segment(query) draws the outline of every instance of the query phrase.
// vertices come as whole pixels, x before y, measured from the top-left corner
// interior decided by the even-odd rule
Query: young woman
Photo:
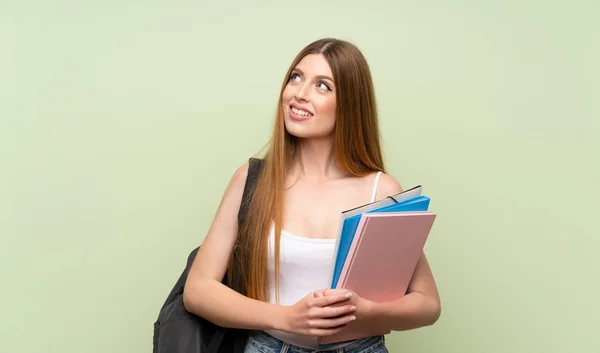
[[[372,78],[365,58],[353,44],[341,40],[326,38],[311,43],[297,55],[285,77],[279,99],[273,134],[263,161],[262,171],[248,207],[249,214],[245,223],[238,225],[237,217],[248,172],[248,164],[241,166],[234,174],[226,190],[213,223],[197,255],[189,273],[184,293],[184,302],[188,310],[221,326],[252,330],[245,352],[312,352],[320,349],[316,338],[338,333],[351,325],[382,325],[394,331],[413,329],[435,323],[440,314],[440,301],[434,279],[424,253],[420,258],[406,296],[394,301],[377,304],[361,298],[358,294],[344,290],[326,290],[332,264],[336,233],[341,212],[403,191],[396,179],[384,172]],[[383,336],[376,336],[335,345],[324,351],[339,352],[387,352]],[[228,278],[237,278],[245,290],[243,295],[221,283],[226,273]],[[241,251],[236,251],[235,262],[232,255],[235,244]]]

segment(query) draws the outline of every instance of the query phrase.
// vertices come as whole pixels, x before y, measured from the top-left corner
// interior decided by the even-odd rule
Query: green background
[[[303,1],[297,2],[115,1],[5,1],[0,2],[0,271],[1,277],[0,352],[132,353],[151,352],[152,325],[163,302],[185,264],[187,254],[203,240],[232,172],[267,142],[281,82],[291,60],[303,46],[320,37],[333,36],[352,41],[362,50],[371,65],[380,112],[387,170],[407,188],[421,183],[439,216],[426,248],[442,298],[443,314],[435,326],[388,336],[390,352],[498,353],[503,352],[600,353],[600,275],[598,214],[600,197],[600,3],[596,1]]]

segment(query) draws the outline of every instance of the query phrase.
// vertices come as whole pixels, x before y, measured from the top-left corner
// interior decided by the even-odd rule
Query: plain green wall
[[[386,161],[389,170],[406,188],[421,183],[439,217],[426,248],[443,299],[443,313],[436,326],[389,336],[390,352],[498,353],[503,352],[600,353],[600,266],[599,253],[600,153],[600,3],[596,1],[312,1],[288,2],[118,1],[5,1],[0,2],[0,266],[1,272],[0,351],[31,353],[139,353],[151,351],[152,325],[165,298],[185,264],[186,254],[202,241],[233,171],[267,142],[281,79],[297,51],[314,39],[332,35],[358,44],[371,65],[379,104]]]

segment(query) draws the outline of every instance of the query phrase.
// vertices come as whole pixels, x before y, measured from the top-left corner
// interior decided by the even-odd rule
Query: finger
[[[342,317],[331,319],[322,319],[312,320],[310,324],[311,328],[322,329],[334,329],[340,326],[344,326],[353,321],[357,318],[353,315],[347,315]]]
[[[325,289],[321,291],[323,296],[331,295],[344,294],[348,293],[348,290],[344,289]]]
[[[354,301],[350,299],[348,300],[331,304],[323,307],[324,308],[337,308],[348,305],[355,305]]]
[[[315,298],[313,303],[314,305],[322,307],[347,300],[351,298],[352,294],[352,293],[348,292],[346,293],[342,293],[333,295],[329,295],[318,298]]]
[[[326,319],[324,320],[340,318],[348,315],[352,316],[356,310],[356,307],[352,305],[347,305],[339,307],[312,308],[308,313],[307,318],[311,320],[321,320]]]
[[[311,336],[320,336],[322,337],[327,336],[331,336],[340,333],[347,326],[343,325],[334,328],[326,329],[316,329],[316,328],[308,330],[308,335]]]
[[[339,316],[344,315],[352,314],[356,310],[356,306],[351,304],[346,305],[338,306],[315,307],[310,310],[308,317],[312,319],[334,318]]]
[[[324,288],[313,292],[313,297],[318,298],[318,297],[322,297],[327,295],[331,295],[347,293],[348,291],[344,289],[338,289]]]
[[[318,290],[313,293],[313,297],[316,298],[320,298],[326,295],[325,292],[325,290]]]
[[[317,313],[323,318],[333,318],[354,313],[356,310],[356,306],[349,304],[351,305],[336,306],[332,306],[321,308],[322,310]]]

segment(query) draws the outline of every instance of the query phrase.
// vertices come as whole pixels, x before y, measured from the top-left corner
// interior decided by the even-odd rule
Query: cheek
[[[286,103],[290,101],[293,97],[294,96],[294,92],[293,88],[288,85],[288,86],[285,87],[283,92],[282,95],[282,102]]]
[[[335,97],[327,97],[327,99],[325,99],[321,102],[320,107],[320,112],[323,116],[331,119],[335,119],[336,109],[336,102]]]

